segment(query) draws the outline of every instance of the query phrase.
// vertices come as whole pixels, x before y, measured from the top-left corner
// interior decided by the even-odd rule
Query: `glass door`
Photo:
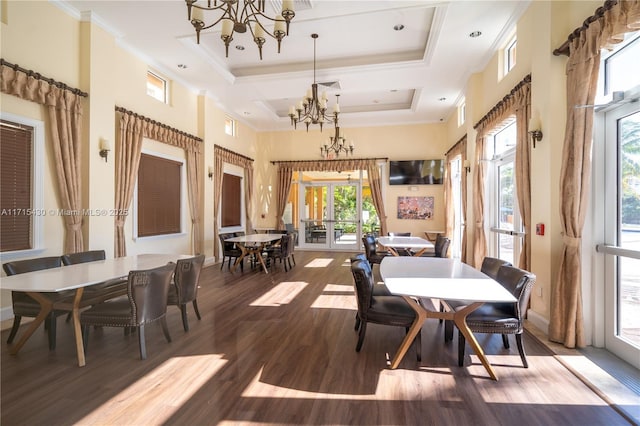
[[[608,350],[640,369],[640,108],[637,103],[630,103],[607,112],[605,116],[605,204],[604,221],[605,244],[598,245],[598,251],[605,254],[605,343]]]
[[[361,232],[360,227],[361,207],[359,185],[351,182],[315,182],[302,183],[300,193],[301,197],[300,204],[304,206],[302,212],[301,225],[303,229],[300,246],[317,249],[333,249],[358,250]]]

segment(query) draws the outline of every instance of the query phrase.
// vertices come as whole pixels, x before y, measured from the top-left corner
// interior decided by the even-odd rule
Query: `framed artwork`
[[[434,197],[398,197],[397,214],[397,219],[432,219],[434,210]]]

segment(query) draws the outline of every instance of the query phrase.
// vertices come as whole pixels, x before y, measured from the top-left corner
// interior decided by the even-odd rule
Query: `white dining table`
[[[84,366],[86,362],[79,316],[79,311],[84,288],[111,280],[121,278],[126,278],[130,270],[143,270],[158,267],[182,258],[188,258],[190,255],[168,254],[140,254],[131,256],[95,261],[3,277],[0,280],[0,289],[4,290],[25,292],[40,304],[41,309],[37,317],[30,324],[19,340],[11,349],[11,354],[16,354],[45,319],[52,310],[65,310],[72,312],[78,362],[79,366]],[[53,302],[47,295],[75,289],[75,295],[72,301]]]
[[[417,257],[422,255],[426,250],[434,248],[434,244],[426,239],[418,237],[396,236],[385,236],[377,238],[377,242],[394,256],[399,256],[398,249],[410,249],[414,250],[412,255]]]
[[[380,273],[386,286],[392,294],[402,296],[416,312],[416,318],[406,335],[391,363],[391,369],[396,369],[427,318],[436,318],[453,321],[480,360],[492,379],[498,380],[496,374],[466,322],[466,317],[485,303],[490,302],[517,302],[516,298],[500,284],[480,271],[456,259],[420,257],[385,257],[380,264]],[[460,310],[443,312],[427,310],[422,304],[416,303],[415,298],[426,298],[465,301],[469,304]]]
[[[241,263],[246,256],[251,254],[255,255],[262,267],[262,268],[267,275],[268,271],[266,265],[262,256],[262,252],[266,245],[280,240],[283,234],[257,233],[259,234],[252,234],[234,237],[226,239],[225,242],[232,242],[236,243],[242,252],[241,256],[237,258],[230,271],[234,272],[239,264]]]

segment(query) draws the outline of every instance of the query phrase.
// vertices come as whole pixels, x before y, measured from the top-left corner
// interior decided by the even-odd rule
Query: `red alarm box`
[[[539,223],[537,224],[536,225],[536,235],[544,236],[545,230],[545,226],[543,223]]]

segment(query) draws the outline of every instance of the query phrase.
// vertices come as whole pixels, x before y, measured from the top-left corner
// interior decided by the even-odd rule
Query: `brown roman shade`
[[[242,179],[241,177],[225,173],[223,178],[222,199],[222,207],[221,226],[223,227],[236,226],[241,226],[241,187]]]
[[[181,171],[182,163],[146,154],[141,154],[138,175],[138,236],[142,237],[177,233],[181,232],[181,213],[180,209],[181,203]]]
[[[33,141],[33,128],[2,120],[0,126],[0,207],[2,211],[0,219],[0,248],[1,252],[31,249],[31,236],[33,210],[32,201],[32,163]]]

